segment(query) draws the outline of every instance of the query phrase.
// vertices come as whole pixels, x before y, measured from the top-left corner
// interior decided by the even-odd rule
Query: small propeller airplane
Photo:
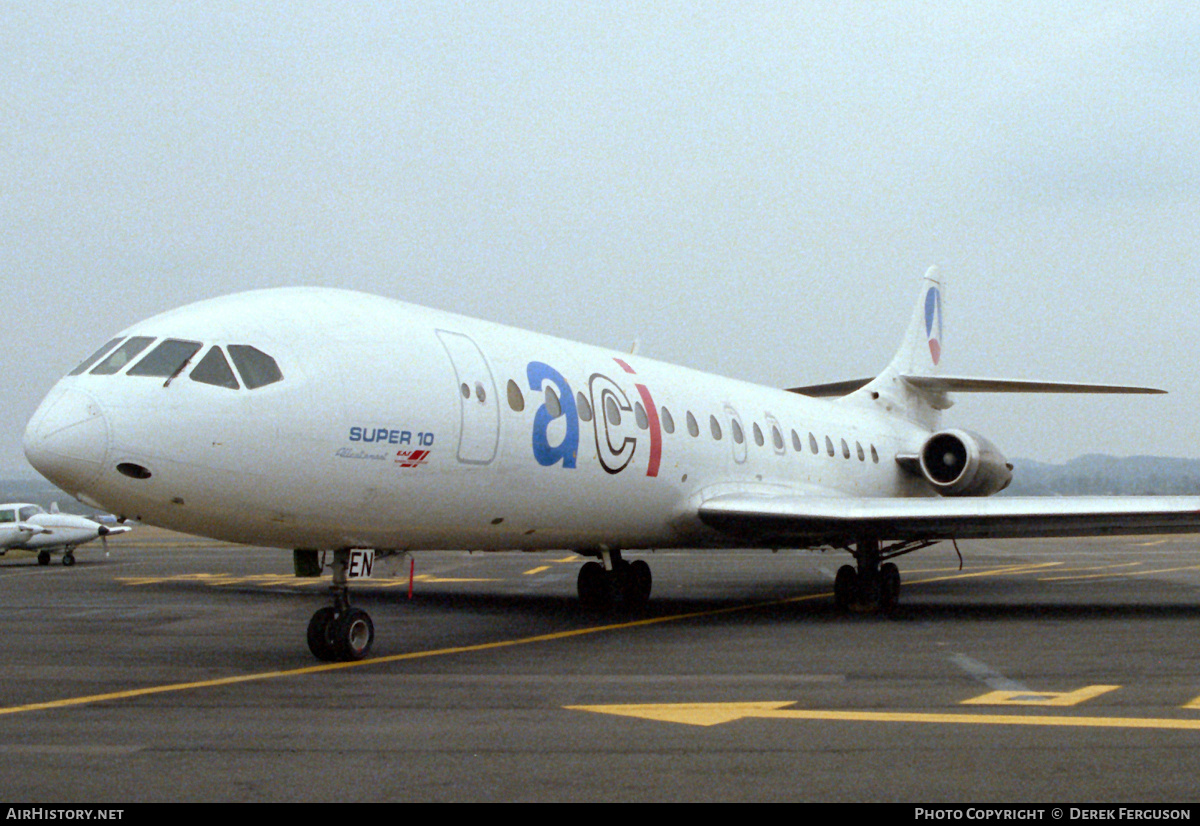
[[[321,660],[361,659],[371,647],[375,629],[367,612],[350,606],[348,583],[371,568],[375,556],[430,549],[534,550],[571,549],[585,558],[576,583],[582,603],[638,605],[650,597],[650,565],[623,555],[660,547],[842,548],[854,559],[837,572],[833,594],[838,607],[892,608],[900,597],[900,572],[893,559],[947,539],[1200,532],[1200,499],[1188,497],[988,498],[1010,484],[1013,467],[990,441],[970,431],[940,425],[951,392],[1157,393],[1153,388],[952,376],[942,373],[944,285],[933,268],[924,276],[906,336],[891,363],[876,377],[785,391],[360,293],[326,288],[287,288],[253,291],[195,303],[139,322],[110,340],[56,384],[27,425],[23,447],[34,469],[86,503],[145,523],[228,541],[293,549],[297,575],[319,575],[324,552],[332,552],[331,604],[316,611],[308,624],[308,648]]]
[[[48,512],[38,505],[29,503],[0,503],[0,556],[11,549],[36,551],[39,565],[49,565],[53,552],[62,550],[62,565],[71,566],[76,562],[74,552],[78,546],[99,538],[107,549],[107,536],[131,531],[131,527],[122,525],[109,526],[83,516],[61,513],[54,502]]]

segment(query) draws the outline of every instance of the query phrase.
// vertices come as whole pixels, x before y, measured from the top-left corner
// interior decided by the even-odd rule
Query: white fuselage
[[[372,296],[339,290],[294,288],[251,292],[191,305],[136,324],[121,335],[164,339],[201,343],[187,367],[173,378],[83,372],[60,380],[33,417],[25,434],[26,454],[35,468],[68,492],[122,516],[181,531],[245,543],[298,548],[458,549],[643,548],[724,542],[695,518],[696,505],[713,495],[741,491],[864,497],[927,495],[927,483],[902,471],[893,457],[919,449],[930,429],[880,411],[847,406]],[[248,344],[274,358],[283,379],[256,388],[220,386],[192,379],[190,372],[211,347]]]

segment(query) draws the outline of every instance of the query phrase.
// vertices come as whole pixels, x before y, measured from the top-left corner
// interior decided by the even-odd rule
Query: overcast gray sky
[[[1194,426],[1200,393],[1196,266],[1200,224],[1200,12],[1183,3],[704,3],[489,3],[0,2],[0,308],[8,379],[0,403],[0,475],[30,475],[19,444],[26,420],[52,384],[112,333],[147,315],[207,297],[257,287],[312,284],[348,287],[617,348],[640,338],[643,355],[781,387],[868,375],[885,365],[902,336],[924,268],[939,263],[948,281],[945,365],[957,374],[1158,384],[1172,395],[1128,398],[960,396],[947,421],[983,432],[1010,456],[1060,461],[1088,452],[1200,457]]]

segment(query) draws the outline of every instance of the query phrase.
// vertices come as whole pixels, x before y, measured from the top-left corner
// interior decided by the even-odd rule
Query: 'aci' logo
[[[926,294],[925,303],[925,320],[928,342],[933,362],[936,366],[939,362],[941,354],[940,340],[942,336],[942,310],[939,290],[935,287],[931,287]]]

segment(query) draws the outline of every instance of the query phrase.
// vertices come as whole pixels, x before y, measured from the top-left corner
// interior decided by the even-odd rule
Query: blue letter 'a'
[[[570,386],[562,375],[546,364],[537,361],[528,363],[527,372],[530,388],[537,393],[543,391],[543,382],[548,381],[554,384],[561,408],[561,415],[565,417],[565,436],[557,446],[549,444],[548,429],[554,418],[544,403],[539,406],[534,418],[532,436],[532,449],[537,462],[543,466],[552,466],[561,461],[564,468],[575,468],[579,441],[579,422],[577,410]]]

